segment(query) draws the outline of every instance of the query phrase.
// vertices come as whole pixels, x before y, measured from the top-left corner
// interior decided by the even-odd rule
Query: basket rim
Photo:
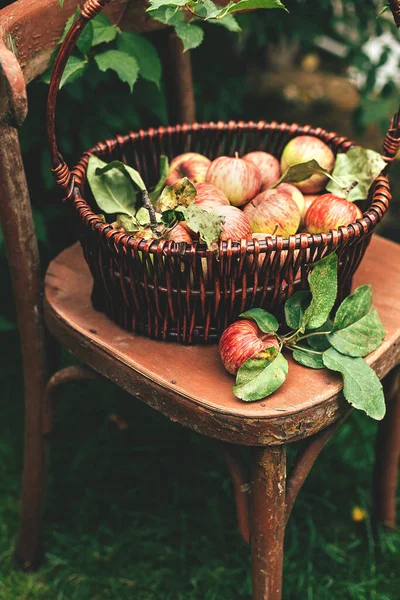
[[[100,142],[84,153],[72,171],[73,179],[73,203],[85,225],[89,225],[93,231],[97,231],[105,241],[119,247],[125,252],[129,250],[147,252],[151,254],[180,256],[194,253],[204,257],[218,252],[228,256],[243,256],[275,251],[288,251],[303,250],[325,246],[332,250],[353,240],[362,238],[371,233],[387,211],[392,197],[388,178],[383,172],[374,180],[371,205],[361,218],[350,224],[321,234],[297,233],[286,238],[280,235],[265,234],[266,240],[257,239],[234,241],[220,241],[216,249],[209,250],[205,244],[195,241],[191,243],[151,239],[137,239],[129,233],[118,232],[109,224],[105,224],[91,208],[83,196],[83,190],[89,158],[93,155],[103,155],[130,142],[147,138],[162,138],[173,133],[185,134],[190,132],[219,130],[224,131],[279,131],[295,137],[299,135],[310,135],[321,139],[328,144],[334,143],[339,147],[336,152],[345,152],[356,145],[346,137],[339,136],[334,132],[329,132],[322,128],[314,128],[309,125],[302,126],[295,123],[291,124],[261,121],[221,121],[215,122],[211,121],[200,123],[187,123],[155,128],[141,129]]]

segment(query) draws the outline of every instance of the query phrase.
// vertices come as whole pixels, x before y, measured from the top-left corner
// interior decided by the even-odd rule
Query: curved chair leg
[[[48,380],[42,400],[35,405],[37,409],[35,415],[39,423],[35,419],[35,428],[33,429],[30,421],[26,420],[26,434],[24,468],[19,535],[17,547],[17,560],[24,569],[29,570],[37,568],[40,561],[40,532],[47,468],[47,436],[52,430],[53,418],[52,420],[54,402],[60,387],[66,384],[79,380],[90,380],[95,379],[99,376],[88,368],[80,366],[70,366],[56,373]],[[32,418],[32,411],[28,413],[28,417]]]
[[[18,553],[21,563],[27,566],[33,565],[37,561],[38,551],[39,515],[41,511],[41,501],[44,482],[45,454],[41,432],[42,402],[48,374],[47,354],[47,344],[41,307],[41,273],[38,249],[35,235],[28,191],[19,144],[17,130],[0,122],[0,215],[12,281],[19,328],[22,354],[25,396],[25,420],[24,461]]]
[[[390,387],[387,394],[387,412],[385,418],[379,424],[376,446],[376,457],[374,473],[374,511],[373,520],[375,525],[383,524],[387,530],[394,530],[396,526],[396,494],[400,452],[400,367],[397,367],[390,377]]]
[[[248,470],[242,461],[236,446],[228,443],[218,443],[220,452],[228,467],[233,483],[236,504],[238,525],[240,533],[245,542],[250,544],[249,518],[249,494],[251,486],[249,481]]]
[[[252,449],[252,482],[250,520],[253,592],[252,596],[253,600],[282,600],[282,575],[285,522],[286,454],[286,448],[282,446],[273,446],[271,447],[256,447]]]

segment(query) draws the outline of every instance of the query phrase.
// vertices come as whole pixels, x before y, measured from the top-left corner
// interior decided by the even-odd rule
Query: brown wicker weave
[[[288,139],[301,134],[314,135],[328,144],[334,153],[347,151],[353,144],[347,139],[319,128],[265,122],[193,123],[136,132],[100,143],[85,153],[71,172],[58,151],[55,135],[55,112],[58,88],[64,67],[79,35],[88,20],[98,14],[107,0],[88,0],[62,45],[54,69],[50,86],[48,109],[48,129],[53,168],[57,182],[64,189],[79,218],[82,248],[94,279],[93,305],[126,329],[160,339],[174,339],[183,343],[217,340],[227,325],[236,319],[240,313],[252,307],[262,307],[278,314],[284,302],[294,291],[307,288],[307,275],[311,264],[334,250],[339,255],[339,279],[340,299],[349,293],[353,274],[360,263],[375,227],[387,210],[391,199],[390,187],[386,174],[380,175],[374,184],[362,218],[346,227],[324,234],[312,235],[304,233],[288,237],[273,236],[263,241],[220,242],[218,251],[211,251],[199,243],[187,244],[161,240],[136,240],[130,235],[118,232],[97,217],[95,204],[85,183],[86,169],[90,155],[95,154],[106,160],[120,159],[138,169],[149,188],[157,182],[159,155],[166,154],[170,159],[183,152],[197,151],[211,158],[262,149],[279,157]],[[399,115],[395,114],[385,139],[383,155],[389,166],[399,147]]]

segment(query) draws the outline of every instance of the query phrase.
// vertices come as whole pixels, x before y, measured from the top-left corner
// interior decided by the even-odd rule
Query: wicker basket
[[[311,264],[335,250],[339,258],[339,299],[349,294],[353,275],[361,261],[376,225],[387,211],[391,197],[389,183],[385,173],[378,177],[364,206],[363,218],[338,230],[316,235],[304,233],[288,237],[272,236],[264,240],[220,242],[218,250],[213,252],[200,243],[188,244],[162,240],[136,240],[131,235],[120,233],[102,221],[96,214],[96,207],[85,180],[89,157],[94,153],[107,161],[119,159],[139,170],[148,188],[158,180],[159,155],[166,154],[170,159],[181,153],[191,151],[199,152],[212,159],[220,155],[233,155],[236,150],[242,154],[254,150],[265,150],[279,158],[288,140],[295,136],[304,134],[316,136],[328,144],[334,153],[346,151],[354,145],[347,139],[319,128],[294,124],[239,122],[180,125],[136,132],[100,143],[85,153],[71,172],[57,149],[55,134],[55,111],[58,87],[65,64],[78,36],[88,20],[99,12],[107,0],[88,0],[62,45],[55,66],[50,87],[48,110],[48,129],[53,168],[57,181],[67,192],[67,198],[73,205],[79,220],[80,238],[85,257],[94,279],[93,304],[125,329],[163,340],[172,339],[182,343],[213,342],[218,340],[224,329],[244,311],[252,307],[261,307],[278,314],[285,300],[298,289],[307,289],[307,275]],[[396,154],[399,144],[398,113],[392,120],[384,145],[384,157],[389,164]]]

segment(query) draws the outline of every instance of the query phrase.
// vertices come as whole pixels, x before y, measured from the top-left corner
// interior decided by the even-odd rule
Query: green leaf
[[[81,11],[79,6],[77,6],[75,13],[70,16],[67,20],[64,27],[63,33],[58,43],[62,43],[77,17],[78,17]]]
[[[224,217],[219,216],[210,212],[203,210],[199,205],[191,204],[185,209],[186,217],[186,221],[189,228],[199,234],[200,241],[204,242],[209,248],[214,249],[216,248],[222,232],[223,228]]]
[[[193,49],[199,46],[202,42],[204,37],[204,33],[202,29],[197,25],[193,25],[183,20],[174,25],[175,31],[177,35],[181,40],[183,44],[183,51],[185,52],[188,50]]]
[[[304,350],[297,348],[293,349],[293,359],[304,366],[315,369],[321,369],[325,368],[322,358],[322,354],[316,354],[312,352],[308,351],[306,346],[304,346]]]
[[[212,0],[201,0],[194,5],[194,10],[204,16],[205,20],[211,19],[215,19],[223,10],[215,4]]]
[[[183,6],[188,3],[188,0],[149,0],[150,5],[148,9],[147,7],[147,11],[150,11],[158,9],[161,7],[173,5],[174,6]]]
[[[234,395],[240,399],[246,401],[253,401],[263,399],[270,395],[280,387],[285,381],[288,371],[288,362],[275,348],[271,348],[266,351],[260,353],[247,360],[239,369],[236,379],[236,383],[233,390]]]
[[[178,207],[175,209],[167,209],[161,213],[161,221],[168,229],[174,226],[178,223],[186,218],[186,209],[182,209],[182,207]]]
[[[334,322],[333,331],[339,330],[347,327],[367,315],[372,305],[372,285],[364,285],[357,288],[353,294],[349,296],[342,302],[337,311]]]
[[[164,24],[173,24],[176,20],[176,22],[180,22],[180,20],[184,20],[183,16],[182,11],[180,11],[178,7],[169,5],[167,6],[163,6],[155,10],[148,8],[147,10],[152,18],[161,22]]]
[[[109,214],[124,214],[133,217],[135,213],[136,195],[128,178],[119,168],[113,168],[102,173],[101,170],[106,168],[107,164],[96,156],[91,156],[88,163],[87,176],[88,182],[97,204],[102,211]]]
[[[238,22],[233,15],[229,14],[219,19],[209,19],[208,22],[214,24],[219,25],[225,28],[229,31],[237,33],[242,31],[242,29]]]
[[[153,82],[160,88],[162,70],[161,63],[156,48],[145,38],[136,34],[128,32],[124,32],[119,35],[117,42],[117,47],[120,51],[124,52],[135,59],[139,67],[139,72],[140,76],[149,81]]]
[[[329,317],[337,296],[337,270],[338,262],[337,255],[333,252],[316,263],[308,276],[308,280],[312,297],[311,303],[304,313],[301,325],[301,329],[316,329],[325,323]]]
[[[139,74],[139,67],[137,61],[132,57],[125,53],[118,50],[108,50],[99,54],[94,57],[99,69],[102,71],[113,70],[118,76],[120,80],[128,84],[131,92]]]
[[[146,207],[141,207],[137,212],[135,216],[137,223],[142,227],[146,227],[150,225],[150,217],[149,212]],[[157,212],[156,217],[158,223],[162,222],[162,215],[161,215]]]
[[[134,185],[138,187],[140,191],[145,191],[146,187],[141,176],[139,172],[133,168],[125,164],[120,161],[113,161],[110,163],[104,163],[103,162],[104,166],[98,168],[96,174],[101,175],[108,172],[108,171],[116,169],[120,171],[130,179]]]
[[[137,211],[136,215],[136,219],[139,225],[143,227],[150,225],[150,218],[148,210],[144,207],[142,207]]]
[[[279,324],[276,318],[270,313],[260,308],[254,308],[240,314],[239,317],[247,319],[251,319],[255,321],[261,331],[265,333],[276,332],[279,328]]]
[[[64,4],[64,0],[58,0],[60,8],[63,8]]]
[[[346,186],[350,187],[353,180],[357,179],[358,183],[346,196],[342,186],[338,186],[335,181],[330,181],[326,187],[328,191],[341,197],[345,197],[350,201],[365,200],[368,196],[369,190],[373,182],[380,173],[385,168],[386,163],[380,154],[372,150],[356,147],[351,149],[346,153],[339,153],[336,157],[335,165],[332,174],[333,178],[339,179]]]
[[[138,224],[136,218],[130,215],[122,214],[116,214],[116,224],[117,228],[121,227],[128,233],[134,233],[139,231]]]
[[[60,85],[60,89],[65,85],[70,83],[83,74],[83,70],[84,71],[87,65],[87,61],[85,59],[72,56],[68,59],[68,61],[61,79]]]
[[[159,197],[158,205],[158,209],[162,212],[166,210],[175,208],[179,205],[186,207],[193,202],[197,194],[195,186],[192,183],[186,176],[170,186],[166,186]]]
[[[307,337],[307,341],[310,347],[316,350],[320,351],[324,351],[331,347],[331,344],[326,335],[311,335]],[[323,332],[331,332],[333,325],[329,319],[328,321],[318,328],[311,331],[306,330],[306,334],[311,334]]]
[[[342,373],[344,384],[343,393],[348,402],[356,408],[364,411],[371,417],[375,419],[380,420],[385,416],[385,403],[382,385],[373,369],[361,358],[356,358],[345,356],[338,352],[332,347],[322,355],[324,364],[328,369]]]
[[[227,6],[223,10],[223,15],[245,10],[266,9],[282,9],[287,10],[283,3],[279,0],[240,0],[238,2],[231,0]]]
[[[182,10],[180,10],[175,6],[169,6],[159,5],[162,7],[157,10],[151,12],[152,17],[166,24],[167,23],[173,26],[178,37],[182,40],[184,51],[195,48],[200,45],[205,34],[201,28],[186,21]]]
[[[288,183],[298,183],[303,181],[307,179],[314,174],[319,173],[330,176],[329,171],[322,167],[316,160],[313,159],[308,161],[289,166],[287,170],[285,171],[277,182],[272,188],[276,188],[279,184],[283,182]]]
[[[93,34],[92,47],[96,46],[103,43],[108,43],[112,41],[116,38],[117,34],[117,30],[116,26],[112,24],[108,18],[104,13],[101,13],[95,17],[92,22],[93,26]]]
[[[286,301],[284,309],[285,317],[286,322],[289,327],[295,330],[300,329],[303,317],[306,310],[310,304],[311,300],[311,293],[308,291],[299,291],[294,294]]]
[[[169,164],[168,157],[164,155],[160,155],[160,161],[159,166],[160,176],[158,181],[154,189],[149,194],[150,199],[154,205],[155,201],[156,202],[159,197],[163,187],[164,187],[166,179],[168,175],[169,168]]]
[[[333,332],[328,335],[328,339],[333,347],[343,354],[354,357],[362,357],[366,356],[375,350],[381,343],[385,335],[385,331],[375,307],[371,307],[366,316],[345,328]]]
[[[79,49],[86,58],[92,46],[93,38],[93,26],[90,20],[86,25],[78,39],[76,44]]]

